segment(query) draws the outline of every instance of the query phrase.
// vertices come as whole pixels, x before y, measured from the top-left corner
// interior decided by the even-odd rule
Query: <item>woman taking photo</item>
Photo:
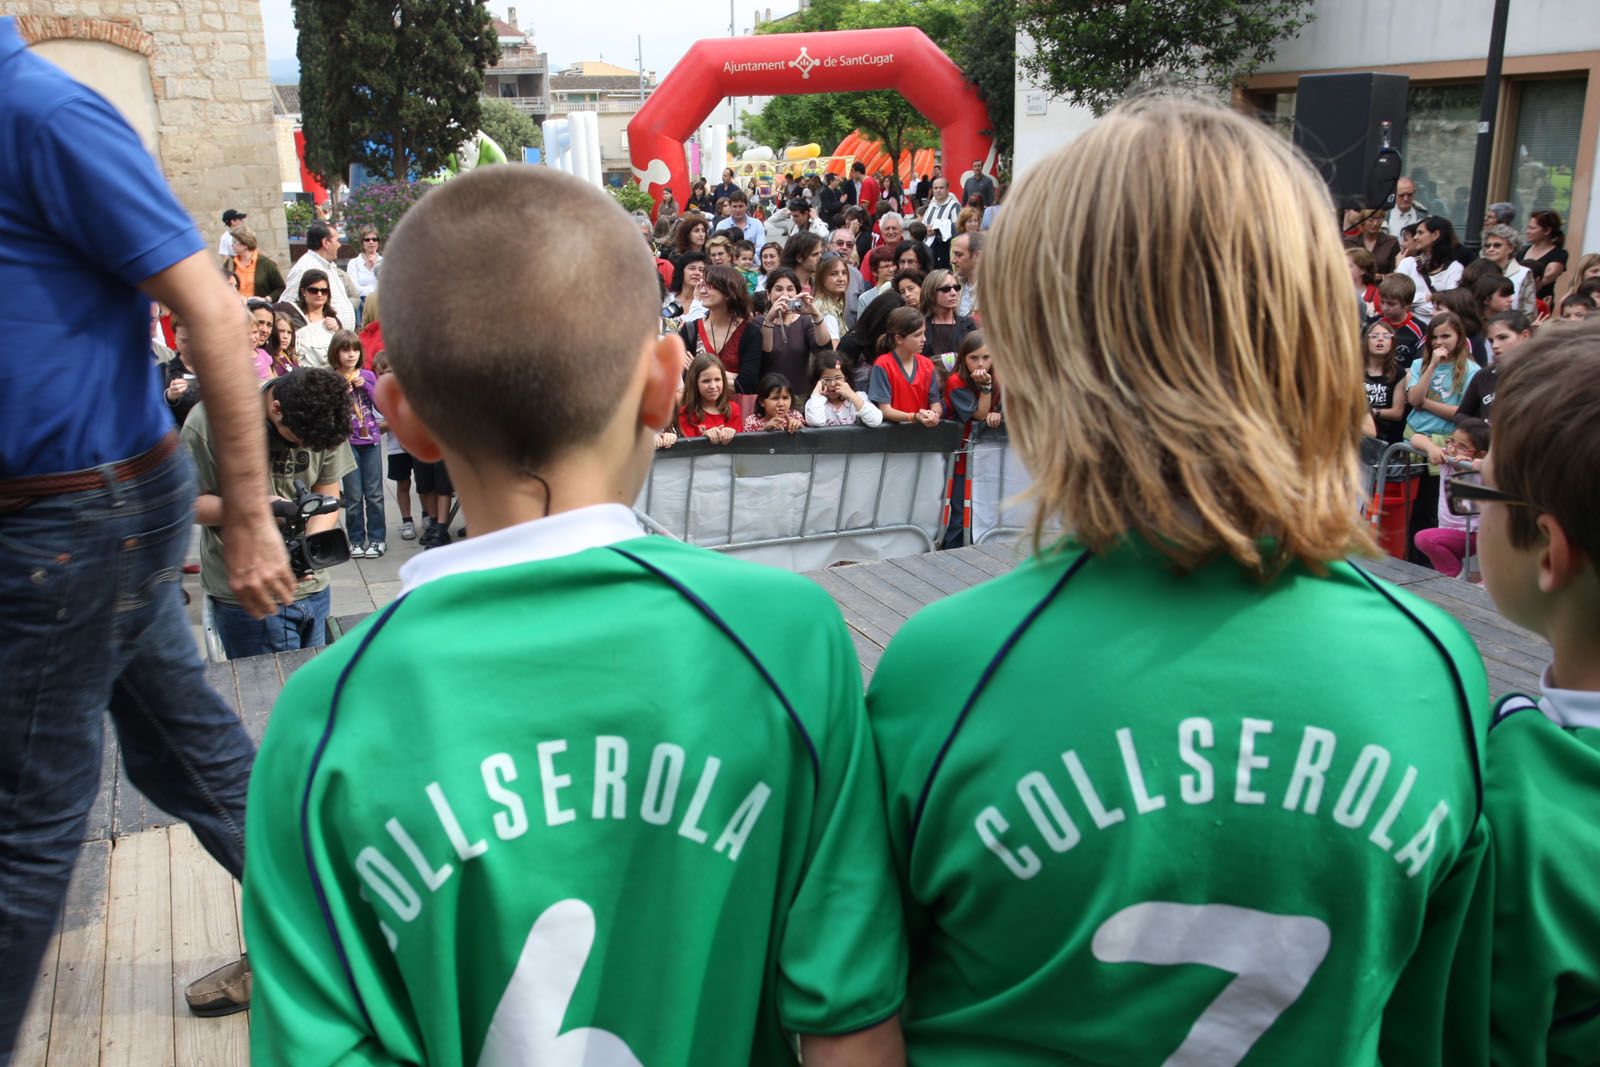
[[[674,273],[671,288],[663,304],[663,332],[673,332],[702,315],[704,311],[697,298],[699,287],[704,280],[709,258],[702,251],[685,254],[675,259]]]
[[[760,363],[762,343],[761,330],[754,320],[744,281],[733,267],[713,266],[705,270],[704,277],[697,290],[697,300],[706,312],[696,320],[684,324],[679,331],[684,343],[688,361],[703,355],[713,355],[721,361],[731,381],[738,377],[746,362]]]
[[[342,327],[329,308],[330,282],[326,273],[316,268],[305,272],[300,279],[295,302],[307,322],[297,330],[295,346],[297,357],[302,366],[328,367],[328,348],[334,334]]]
[[[1519,259],[1533,274],[1537,300],[1545,303],[1547,312],[1552,308],[1556,281],[1560,278],[1568,263],[1568,253],[1564,248],[1564,235],[1561,218],[1555,211],[1534,211],[1530,216],[1526,229],[1527,245]]]
[[[757,383],[769,373],[781,373],[796,392],[810,393],[810,357],[814,348],[831,347],[831,339],[811,293],[803,291],[796,273],[788,267],[781,267],[768,276],[767,292],[770,303],[761,325],[761,357],[741,364],[737,392],[753,394]]]
[[[927,322],[923,352],[948,371],[955,367],[954,357],[966,335],[978,327],[971,317],[957,315],[961,286],[959,280],[952,272],[942,269],[935,269],[927,273],[921,287],[921,300],[919,308]]]

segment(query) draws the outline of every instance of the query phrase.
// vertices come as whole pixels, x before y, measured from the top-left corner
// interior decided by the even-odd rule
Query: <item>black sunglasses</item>
[[[327,295],[331,290],[326,286],[321,287],[309,287],[305,289],[305,293],[314,294]]]
[[[1445,499],[1449,512],[1461,516],[1471,516],[1480,514],[1480,504],[1485,501],[1499,503],[1511,506],[1532,506],[1530,502],[1499,489],[1484,485],[1480,474],[1475,473],[1449,478],[1445,484]]]
[[[361,239],[363,243],[372,242],[377,242],[378,238],[374,236],[368,236]]]
[[[942,285],[937,287],[936,291],[941,293],[954,292],[960,292],[961,286],[957,285]]]

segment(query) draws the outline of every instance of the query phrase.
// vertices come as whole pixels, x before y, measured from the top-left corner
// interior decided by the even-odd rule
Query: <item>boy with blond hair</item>
[[[1487,746],[1486,810],[1493,838],[1493,948],[1489,1036],[1492,1062],[1500,1064],[1595,1063],[1600,1055],[1600,904],[1594,885],[1600,866],[1600,491],[1600,325],[1588,323],[1540,333],[1524,346],[1499,382],[1495,405],[1495,437],[1481,474],[1456,477],[1445,487],[1452,511],[1478,515],[1478,546],[1486,588],[1505,617],[1546,637],[1553,653],[1537,700],[1520,694],[1504,697],[1497,707]]]
[[[1009,574],[926,607],[894,636],[873,678],[868,704],[884,769],[892,841],[905,899],[913,960],[903,1021],[909,1060],[919,1065],[1426,1063],[1441,1061],[1445,980],[1485,848],[1478,746],[1489,717],[1486,673],[1468,635],[1447,615],[1344,562],[1351,550],[1371,550],[1359,514],[1358,442],[1366,405],[1345,264],[1330,199],[1312,169],[1260,123],[1222,109],[1158,98],[1124,106],[1021,179],[996,227],[978,285],[997,374],[1007,382],[1009,432],[1034,478],[1034,555]],[[1063,244],[1055,235],[1094,231],[1100,240]],[[1211,241],[1201,261],[1183,250]]]
[[[855,655],[838,611],[813,583],[660,538],[645,537],[631,509],[651,464],[655,433],[670,422],[684,354],[677,336],[660,337],[653,263],[626,214],[603,192],[543,167],[494,167],[449,182],[412,208],[391,239],[385,265],[385,343],[393,372],[380,380],[380,405],[400,442],[423,462],[447,460],[474,537],[414,558],[401,570],[402,596],[292,677],[275,710],[251,783],[244,910],[256,986],[251,1057],[256,1065],[383,1064],[743,1065],[792,1063],[796,1037],[808,1064],[898,1063],[904,947]],[[503,256],[482,256],[507,231],[544,232],[577,225],[590,237],[578,246],[523,241]]]

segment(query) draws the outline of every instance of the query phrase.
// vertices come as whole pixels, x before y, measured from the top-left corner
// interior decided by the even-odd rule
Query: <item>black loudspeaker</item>
[[[1336,204],[1360,199],[1370,207],[1392,206],[1394,186],[1400,175],[1400,155],[1404,150],[1409,79],[1405,76],[1370,73],[1303,75],[1298,81],[1295,105],[1294,143],[1309,156],[1327,182]]]

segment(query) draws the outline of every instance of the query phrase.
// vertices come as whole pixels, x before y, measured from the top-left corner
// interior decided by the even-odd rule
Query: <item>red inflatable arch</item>
[[[983,160],[983,170],[993,176],[996,162],[987,111],[976,91],[952,61],[920,29],[903,27],[865,30],[765,35],[696,41],[628,124],[628,141],[634,175],[658,203],[664,188],[671,188],[678,203],[688,203],[689,181],[684,143],[721,102],[729,96],[780,95],[896,89],[941,132],[943,158],[957,190],[969,175],[972,160]]]

